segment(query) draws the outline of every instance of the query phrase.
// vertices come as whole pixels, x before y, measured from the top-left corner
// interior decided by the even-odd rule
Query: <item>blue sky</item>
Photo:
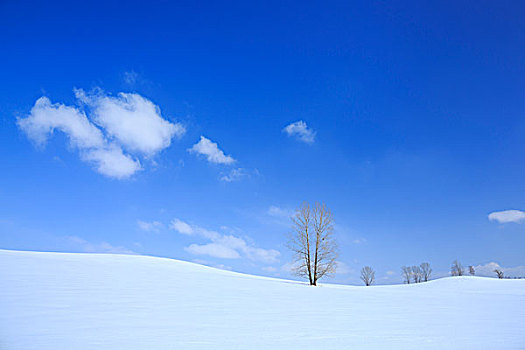
[[[183,259],[250,273],[290,277],[287,268],[290,257],[285,245],[290,225],[287,216],[303,201],[324,201],[333,210],[340,247],[340,272],[333,280],[339,283],[358,283],[358,271],[364,264],[375,267],[379,283],[400,282],[400,266],[429,261],[437,275],[446,273],[454,259],[489,271],[496,263],[507,269],[507,274],[525,274],[525,200],[525,89],[525,54],[523,5],[518,2],[408,2],[392,4],[368,1],[316,3],[272,2],[256,3],[128,2],[124,5],[111,1],[83,3],[3,1],[0,5],[0,124],[0,248],[81,252],[130,252]]]

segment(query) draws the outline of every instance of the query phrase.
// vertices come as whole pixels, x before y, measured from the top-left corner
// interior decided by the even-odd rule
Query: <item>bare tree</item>
[[[411,284],[410,283],[412,276],[412,270],[410,267],[404,266],[402,268],[402,274],[404,279],[404,283],[409,284]]]
[[[295,214],[291,219],[293,223],[292,228],[292,232],[289,239],[288,246],[294,253],[294,263],[293,272],[300,277],[307,277],[311,286],[313,283],[311,268],[311,254],[310,250],[312,233],[311,232],[311,213],[309,204],[307,202],[303,202],[303,204],[297,209]]]
[[[334,273],[336,269],[337,249],[337,244],[333,237],[333,218],[331,212],[324,203],[316,203],[311,210],[309,203],[305,202],[297,210],[292,220],[293,224],[293,231],[290,238],[288,246],[294,253],[294,273],[299,276],[308,278],[310,285],[316,285],[318,280],[324,276]]]
[[[366,266],[361,269],[361,279],[364,283],[367,287],[368,286],[372,285],[375,281],[375,272],[370,266]]]
[[[418,266],[412,266],[411,268],[412,276],[414,283],[420,283],[422,279],[422,272],[420,267]]]
[[[455,260],[452,265],[451,268],[451,275],[454,276],[463,276],[464,274],[464,269],[461,263],[457,260]]]
[[[475,270],[473,266],[471,266],[473,265],[469,266],[469,274],[472,276],[476,275],[475,274]]]
[[[504,272],[500,269],[495,269],[494,272],[498,275],[496,276],[500,279],[503,279],[504,277]]]
[[[313,277],[314,285],[316,285],[316,281],[326,275],[335,273],[336,269],[336,260],[338,256],[338,247],[333,235],[333,224],[334,222],[332,214],[330,210],[325,203],[316,202],[313,210],[315,238],[314,271]]]
[[[432,270],[429,263],[425,262],[424,262],[420,264],[420,267],[422,275],[422,280],[425,282],[427,282],[430,278],[432,271]]]

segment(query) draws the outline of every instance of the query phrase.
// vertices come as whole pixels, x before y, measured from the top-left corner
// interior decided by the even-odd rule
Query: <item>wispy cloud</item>
[[[170,228],[182,234],[188,235],[192,235],[194,232],[193,228],[188,224],[176,218],[171,221]]]
[[[276,205],[271,205],[264,211],[258,214],[257,219],[266,224],[273,224],[288,228],[289,229],[292,224],[291,217],[294,217],[295,211],[289,208],[284,207]]]
[[[128,85],[133,86],[135,85],[139,77],[139,74],[136,72],[132,70],[130,71],[124,72],[123,77],[124,82]]]
[[[171,221],[170,228],[182,234],[189,235],[193,235],[203,237],[212,240],[217,238],[221,235],[218,232],[205,229],[199,226],[195,225],[191,225],[177,218],[175,218]]]
[[[203,136],[201,136],[199,141],[190,148],[188,152],[196,154],[204,155],[209,162],[219,164],[231,164],[235,162],[234,158],[230,156],[225,154],[220,148],[219,150],[218,144],[210,140]]]
[[[192,235],[203,238],[210,242],[203,244],[192,244],[184,249],[190,253],[197,255],[206,255],[217,258],[234,259],[245,257],[251,260],[269,263],[277,262],[280,254],[277,250],[259,248],[250,243],[246,239],[230,234],[222,234],[218,232],[206,229],[196,225],[189,224],[179,219],[174,219],[170,227],[174,230],[182,234],[188,235]]]
[[[495,269],[499,269],[503,271],[505,276],[510,277],[525,277],[525,266],[505,267],[500,266],[497,262],[490,262],[486,264],[474,266],[475,273],[477,276],[494,277],[496,276]]]
[[[157,221],[152,221],[150,222],[138,220],[137,223],[138,226],[141,230],[149,232],[158,232],[163,226],[163,224],[161,222]]]
[[[302,263],[299,261],[291,261],[284,263],[280,268],[280,270],[284,272],[289,274],[293,274],[300,265]]]
[[[283,128],[283,132],[285,132],[288,136],[293,137],[300,141],[310,144],[315,142],[316,132],[307,126],[307,124],[303,121],[299,121],[292,123]]]
[[[349,274],[354,272],[355,271],[351,268],[345,263],[341,261],[337,261],[336,264],[336,273],[339,274]]]
[[[201,245],[197,244],[192,244],[184,249],[192,254],[197,255],[207,255],[212,257],[228,259],[235,259],[240,258],[240,254],[234,249],[225,245],[218,243],[210,243],[206,244]]]
[[[525,212],[520,210],[504,210],[506,211],[501,211],[493,212],[488,215],[489,220],[494,221],[496,221],[500,223],[520,223],[525,220]]]
[[[106,242],[96,243],[96,244],[86,241],[86,240],[76,236],[66,236],[65,239],[77,249],[83,252],[90,253],[98,253],[121,254],[139,254],[131,250],[121,246],[114,246]]]
[[[282,218],[288,219],[293,216],[294,213],[293,210],[285,209],[282,208],[274,205],[272,205],[267,209],[267,214],[273,217]]]
[[[241,180],[241,179],[249,176],[249,174],[245,169],[241,168],[235,168],[230,170],[227,174],[221,176],[219,180],[226,182],[232,182]]]
[[[134,70],[133,70],[123,72],[122,76],[121,76],[123,84],[130,89],[134,89],[138,87],[142,89],[150,90],[157,85],[148,79],[142,74]]]
[[[121,179],[130,177],[142,168],[138,156],[150,157],[170,146],[171,140],[184,134],[185,130],[181,124],[169,122],[161,116],[159,108],[150,101],[137,94],[130,94],[120,93],[117,97],[110,96],[99,90],[89,94],[78,88],[75,93],[79,106],[68,106],[58,103],[52,103],[46,96],[38,99],[27,117],[18,119],[18,127],[38,146],[43,147],[55,131],[59,131],[67,135],[71,147],[78,150],[81,160],[92,164],[97,172],[110,177]]]
[[[209,262],[205,260],[199,259],[193,259],[192,261],[195,263],[212,267],[219,269],[231,271],[232,269],[232,267],[227,265],[221,264],[216,264]]]
[[[256,168],[254,169],[238,168],[234,168],[226,172],[221,174],[219,178],[222,182],[224,182],[228,183],[240,181],[244,179],[248,179],[255,178],[261,176],[260,172]]]
[[[261,270],[266,272],[269,273],[273,273],[277,272],[277,268],[270,266],[264,266],[266,267],[262,267]]]

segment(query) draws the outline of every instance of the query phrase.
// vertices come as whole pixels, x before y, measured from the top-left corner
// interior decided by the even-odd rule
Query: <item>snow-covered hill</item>
[[[0,250],[0,350],[43,349],[149,349],[335,349],[525,349],[525,280],[503,280],[467,277],[447,278],[421,284],[367,287],[328,285],[312,287],[296,282],[240,274],[180,261],[145,256],[24,252]]]

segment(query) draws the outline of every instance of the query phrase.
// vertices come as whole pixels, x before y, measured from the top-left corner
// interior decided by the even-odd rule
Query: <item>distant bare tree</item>
[[[331,212],[324,203],[316,203],[311,210],[309,203],[305,202],[297,210],[293,218],[292,216],[293,230],[288,245],[290,249],[294,252],[294,273],[299,276],[308,278],[310,285],[316,285],[318,280],[324,276],[334,273],[336,269],[337,249],[337,244],[333,237],[333,218]]]
[[[410,267],[404,266],[402,268],[402,274],[404,279],[404,283],[409,284],[411,284],[410,283],[412,276],[412,270]]]
[[[422,275],[422,280],[425,282],[427,282],[430,278],[432,271],[432,270],[429,263],[425,262],[424,262],[420,264],[420,267]]]
[[[420,283],[422,279],[422,272],[420,267],[418,266],[412,266],[411,268],[412,276],[414,283]]]
[[[361,269],[361,279],[364,283],[367,287],[368,286],[372,285],[375,281],[375,272],[370,266],[366,266]]]
[[[461,263],[457,260],[455,260],[452,265],[451,268],[451,275],[454,276],[463,276],[464,274],[464,269]]]
[[[504,277],[504,272],[500,269],[495,269],[494,272],[498,275],[496,276],[500,279],[503,279]]]
[[[475,270],[473,266],[471,266],[473,265],[469,266],[469,274],[472,276],[476,275],[475,274]]]

